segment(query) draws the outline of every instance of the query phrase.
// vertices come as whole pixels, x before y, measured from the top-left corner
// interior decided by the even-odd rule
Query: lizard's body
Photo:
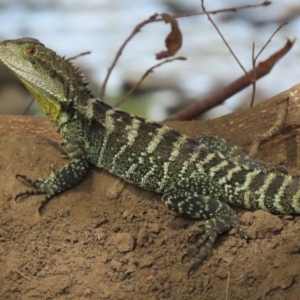
[[[42,202],[41,207],[54,196],[79,183],[85,176],[91,164],[104,169],[128,182],[145,189],[162,194],[162,200],[167,207],[191,218],[205,220],[205,233],[185,255],[189,254],[204,243],[204,247],[199,258],[190,268],[190,272],[196,269],[208,253],[219,234],[235,227],[241,236],[246,237],[235,213],[227,204],[254,210],[261,209],[277,214],[300,214],[300,180],[289,176],[277,174],[245,155],[235,147],[214,137],[203,135],[196,139],[192,139],[161,124],[140,118],[110,107],[99,99],[93,97],[80,73],[66,60],[34,39],[25,38],[17,40],[5,41],[0,44],[0,59],[16,74],[35,97],[44,111],[63,138],[71,162],[55,174],[51,173],[48,179],[39,179],[33,182],[23,175],[18,175],[32,185],[36,190],[22,192],[20,195],[43,193],[47,195]]]

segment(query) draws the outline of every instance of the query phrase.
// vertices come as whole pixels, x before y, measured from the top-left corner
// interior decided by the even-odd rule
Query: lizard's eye
[[[33,47],[28,47],[30,48],[26,48],[24,52],[27,56],[31,57],[36,55],[37,53],[37,49]]]

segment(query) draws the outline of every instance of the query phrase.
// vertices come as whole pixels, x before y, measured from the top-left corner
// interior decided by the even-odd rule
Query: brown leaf
[[[176,55],[174,54],[181,48],[182,42],[182,34],[180,30],[176,19],[169,15],[169,14],[164,13],[160,15],[165,22],[166,23],[170,23],[171,25],[171,31],[168,35],[165,40],[165,43],[167,50],[164,50],[156,54],[156,59],[161,59]]]

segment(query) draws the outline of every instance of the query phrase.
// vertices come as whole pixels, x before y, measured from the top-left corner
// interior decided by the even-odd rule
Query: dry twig
[[[252,48],[252,65],[253,71],[252,88],[252,94],[251,98],[250,107],[252,107],[254,102],[256,90],[256,65],[255,48],[255,41],[253,41]]]
[[[276,30],[273,33],[262,48],[261,49],[256,56],[254,56],[255,48],[255,42],[253,42],[252,53],[252,64],[254,72],[253,74],[252,83],[253,86],[251,99],[250,106],[251,107],[253,107],[255,95],[256,89],[256,83],[257,79],[256,78],[256,74],[255,69],[256,71],[255,65],[256,67],[257,60],[260,55],[265,49],[271,41],[274,36],[283,26],[287,24],[287,22],[280,24]]]
[[[32,99],[26,108],[21,115],[26,115],[28,111],[32,105],[35,99],[33,96]]]
[[[286,121],[289,102],[289,97],[280,100],[278,100],[274,103],[277,105],[277,119],[273,127],[263,134],[258,135],[254,141],[251,147],[249,154],[251,156],[256,156],[258,152],[259,148],[262,143],[264,143],[280,133],[281,133]]]
[[[180,57],[170,58],[172,59],[167,59],[153,66],[147,70],[141,78],[127,93],[115,106],[116,107],[120,106],[129,96],[135,90],[139,87],[142,82],[148,75],[154,71],[154,69],[159,67],[163,65],[164,64],[171,62],[175,60],[186,60],[186,58],[184,57],[178,56]]]
[[[167,120],[192,120],[213,107],[222,103],[227,99],[233,95],[247,87],[252,84],[253,73],[255,72],[256,80],[258,80],[270,72],[276,63],[291,49],[295,42],[288,39],[284,47],[272,55],[266,60],[260,63],[252,70],[247,72],[249,76],[244,75],[237,79],[221,90],[215,93],[204,99],[200,102],[194,103],[188,107],[170,116]]]
[[[262,2],[257,4],[249,5],[245,5],[237,6],[229,8],[207,11],[207,13],[212,14],[222,13],[227,12],[236,12],[236,11],[245,9],[254,8],[271,5],[273,3],[270,1],[264,1]],[[204,12],[198,12],[196,13],[190,13],[179,15],[172,16],[175,18],[180,18],[194,16],[207,14]],[[154,20],[157,21],[161,21],[159,18],[158,20]]]
[[[83,56],[91,54],[91,51],[84,51],[86,52],[79,53],[79,54],[74,56],[67,59],[68,61],[76,59],[81,56]]]
[[[255,76],[251,77],[249,75],[229,45],[216,24],[211,17],[209,12],[206,11],[204,4],[204,0],[201,0],[201,4],[203,12],[205,13],[207,17],[214,27],[222,39],[224,43],[225,44],[232,55],[237,62],[241,69],[242,69],[246,76],[248,76],[251,82],[253,87],[252,92],[250,107],[253,107],[256,89],[256,63],[259,56],[261,54],[271,41],[274,36],[283,26],[287,24],[287,22],[284,23],[280,25],[279,26],[270,37],[265,44],[261,49],[256,56],[254,55],[255,49],[255,42],[253,42],[252,49],[252,59],[253,75]]]
[[[249,75],[239,60],[222,34],[220,30],[216,24],[211,17],[209,12],[207,11],[206,10],[204,4],[204,0],[201,0],[201,4],[203,12],[205,13],[208,19],[214,27],[222,39],[224,43],[227,47],[231,54],[237,62],[242,70],[244,71],[245,75],[249,77]]]
[[[225,300],[228,300],[230,288],[230,280],[231,272],[232,271],[228,270],[228,275],[226,287]]]
[[[142,27],[151,22],[157,18],[158,14],[155,14],[151,16],[146,20],[142,22],[137,25],[136,26],[131,33],[123,43],[118,50],[116,54],[112,63],[108,69],[107,73],[102,86],[100,94],[100,99],[102,99],[102,101],[105,94],[105,92],[106,86],[111,73],[123,51],[126,46],[131,39],[140,31]]]
[[[154,14],[147,19],[136,25],[132,32],[131,33],[126,39],[120,47],[117,52],[110,66],[109,67],[101,88],[100,94],[99,98],[103,100],[105,93],[106,86],[113,69],[114,68],[124,49],[130,40],[140,31],[142,27],[150,23],[164,21],[164,17],[160,17],[160,19],[158,14]],[[269,1],[264,1],[260,3],[252,5],[245,5],[216,10],[208,11],[206,13],[202,12],[192,13],[174,16],[172,17],[176,19],[180,18],[206,14],[214,14],[226,12],[235,12],[238,10],[244,9],[255,8],[263,6],[267,6],[271,4],[273,2]]]
[[[31,281],[31,279],[27,276],[17,269],[14,270],[18,273],[23,277],[26,278],[26,279]]]

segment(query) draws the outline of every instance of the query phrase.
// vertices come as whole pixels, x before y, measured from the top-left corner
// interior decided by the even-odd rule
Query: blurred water
[[[92,72],[93,79],[100,83],[103,79],[116,51],[132,30],[135,25],[156,12],[160,13],[168,11],[163,1],[155,0],[63,0],[59,1],[41,0],[1,0],[0,5],[0,39],[10,39],[28,36],[37,38],[47,46],[55,50],[61,55],[72,56],[87,50],[91,50],[92,54],[78,59],[81,65],[86,65]],[[225,84],[242,75],[242,71],[232,57],[216,32],[205,16],[178,19],[179,24],[184,36],[184,43],[178,54],[188,58],[186,62],[179,61],[168,64],[156,70],[154,75],[160,80],[174,83],[184,89],[189,96],[205,95],[219,83]],[[218,14],[213,16],[227,40],[247,70],[251,68],[251,54],[252,42],[255,41],[257,52],[277,27],[273,22],[260,27],[254,27],[247,21],[264,22],[276,19],[284,19],[286,14],[292,12],[297,14],[300,9],[300,2],[296,0],[275,0],[271,6],[245,10],[238,13],[239,19],[232,21],[224,21],[224,14]],[[154,54],[164,48],[164,39],[169,31],[169,26],[163,23],[155,23],[147,26],[129,43],[111,77],[107,89],[109,95],[116,95],[123,78],[138,80],[145,70],[157,63]],[[271,74],[259,81],[258,88],[268,97],[284,90],[299,82],[300,72],[297,61],[299,57],[299,46],[297,42],[291,52],[277,64]],[[285,45],[285,37],[296,38],[299,32],[300,22],[298,17],[278,33],[261,57],[262,61]],[[207,8],[212,9],[245,4],[245,0],[207,1]],[[200,10],[200,0],[186,0],[184,3],[187,8]],[[237,101],[250,91],[244,91],[225,104],[232,109]],[[153,118],[163,117],[157,114]],[[178,4],[183,2],[178,0]]]

